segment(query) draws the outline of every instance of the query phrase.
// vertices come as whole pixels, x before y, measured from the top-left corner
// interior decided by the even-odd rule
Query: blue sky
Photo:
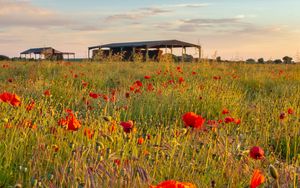
[[[249,1],[233,0],[191,0],[187,1],[177,0],[162,0],[158,1],[142,0],[129,0],[125,1],[113,0],[106,1],[94,0],[0,0],[0,54],[6,54],[10,56],[18,56],[19,52],[31,47],[51,46],[63,51],[74,51],[80,57],[87,57],[87,47],[104,43],[146,40],[176,39],[203,45],[204,57],[211,58],[216,54],[227,59],[246,59],[250,57],[270,59],[280,58],[286,55],[295,57],[300,48],[300,14],[297,10],[300,6],[300,0],[253,0]],[[195,50],[191,49],[189,53],[193,54]]]

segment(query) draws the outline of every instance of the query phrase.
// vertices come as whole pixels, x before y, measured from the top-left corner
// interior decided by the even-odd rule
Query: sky
[[[204,58],[211,58],[218,56],[230,60],[244,60],[250,58],[276,59],[288,55],[298,60],[300,56],[300,4],[300,0],[183,0],[85,0],[0,0],[0,53],[11,57],[18,56],[20,52],[30,48],[51,46],[61,51],[75,52],[77,57],[87,57],[87,48],[91,46],[116,42],[159,40],[175,39],[202,45]],[[196,55],[197,50],[191,49],[187,52],[192,55]]]

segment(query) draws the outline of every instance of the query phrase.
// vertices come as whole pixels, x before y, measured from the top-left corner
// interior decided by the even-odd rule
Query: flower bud
[[[277,180],[279,177],[279,175],[277,169],[272,165],[269,166],[270,173],[273,178]]]

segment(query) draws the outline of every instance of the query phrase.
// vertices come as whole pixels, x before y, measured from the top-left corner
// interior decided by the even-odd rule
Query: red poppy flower
[[[87,128],[84,129],[84,134],[88,139],[92,139],[94,135],[95,131],[94,133],[94,130]]]
[[[149,91],[149,92],[154,90],[154,88],[153,84],[149,83],[147,87],[147,91]]]
[[[115,159],[114,161],[114,165],[115,164],[118,166],[122,165],[121,164],[121,160],[119,159]]]
[[[258,187],[265,182],[265,178],[263,174],[262,174],[260,170],[255,170],[252,176],[250,184],[250,188],[256,188]]]
[[[88,85],[88,83],[82,80],[82,85],[85,89]]]
[[[102,97],[105,101],[109,101],[109,97],[107,95],[103,95]]]
[[[35,106],[35,102],[33,101],[31,101],[26,107],[27,112],[28,111],[31,111]]]
[[[66,126],[67,130],[73,131],[77,131],[81,126],[81,123],[76,119],[75,115],[71,112],[69,112],[67,116],[65,117],[67,118],[63,118],[58,121],[58,124],[61,126]]]
[[[11,79],[10,77],[7,81],[10,83],[14,82],[13,81],[12,77]]]
[[[226,108],[224,108],[222,112],[223,115],[228,114],[229,114],[229,110]]]
[[[183,73],[183,71],[181,67],[177,67],[177,71],[180,73]]]
[[[91,92],[90,91],[89,95],[91,98],[96,99],[99,97],[99,94],[98,94]]]
[[[216,80],[221,80],[221,76],[214,76],[213,79]]]
[[[130,98],[130,93],[128,92],[126,92],[125,95],[126,98]]]
[[[180,77],[178,81],[179,81],[179,84],[181,84],[185,81],[183,77]]]
[[[280,120],[282,120],[286,118],[286,115],[283,111],[280,115]]]
[[[16,106],[17,107],[21,105],[21,101],[20,97],[15,94],[7,93],[9,92],[5,92],[1,94],[0,95],[0,101],[11,104],[12,106]]]
[[[185,114],[182,117],[182,118],[184,122],[186,127],[192,127],[196,129],[201,129],[203,126],[205,122],[205,119],[203,117],[192,112],[189,112]]]
[[[135,83],[138,87],[142,87],[143,86],[142,82],[138,80],[138,81],[135,82]]]
[[[133,121],[130,120],[126,122],[121,122],[120,124],[123,128],[124,132],[129,133],[133,130],[134,125]]]
[[[147,134],[147,139],[150,140],[151,139],[151,135],[149,134]]]
[[[144,76],[145,79],[151,79],[151,76],[145,75],[147,76]]]
[[[194,70],[192,73],[192,75],[196,75],[197,74]]]
[[[138,137],[138,144],[141,145],[144,143],[144,138],[140,137],[139,139]]]
[[[250,151],[250,157],[256,160],[260,160],[264,158],[264,153],[263,149],[257,146],[255,146],[251,148]]]
[[[173,180],[166,180],[168,181],[164,181],[157,185],[158,186],[150,185],[150,188],[196,188],[196,186],[194,184],[186,182],[180,182]]]
[[[20,97],[15,94],[13,94],[11,99],[10,103],[12,106],[16,106],[17,107],[21,105],[21,102]]]
[[[74,114],[69,114],[69,117],[67,118],[68,120],[67,130],[76,131],[81,127],[81,124],[80,123],[76,118]]]
[[[291,108],[288,109],[288,114],[291,114],[289,115],[294,114],[294,110]]]
[[[239,119],[235,119],[234,123],[237,125],[239,125],[241,122],[241,120]]]
[[[44,93],[45,96],[50,96],[51,94],[49,90],[45,90]]]
[[[130,91],[134,91],[135,89],[134,85],[133,87],[132,85],[130,88]]]
[[[226,117],[224,120],[225,123],[231,123],[235,121],[233,117]]]

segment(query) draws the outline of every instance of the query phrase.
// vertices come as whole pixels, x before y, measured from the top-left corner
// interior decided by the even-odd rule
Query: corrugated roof
[[[20,53],[23,54],[32,54],[30,53],[36,54],[40,54],[45,50],[50,50],[48,49],[55,50],[55,52],[60,53],[62,53],[56,50],[51,47],[44,47],[42,48],[32,48],[27,50],[23,52]]]
[[[172,47],[176,48],[177,47],[199,47],[201,46],[197,45],[181,41],[175,40],[163,40],[159,41],[152,41],[134,42],[118,43],[114,43],[101,45],[90,47],[89,46],[89,50],[97,48],[124,48],[129,47],[144,48],[148,47],[149,48],[157,48]]]
[[[44,47],[42,48],[32,48],[27,50],[23,52],[20,53],[23,54],[42,54],[44,50],[50,50],[48,49],[53,50],[54,50],[54,53],[57,54],[73,54],[75,53],[67,52],[61,52],[51,47]]]

